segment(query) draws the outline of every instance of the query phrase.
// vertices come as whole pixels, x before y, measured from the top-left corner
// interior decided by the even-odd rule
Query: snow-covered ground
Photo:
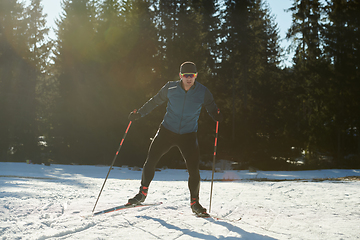
[[[147,203],[162,201],[163,205],[124,210],[88,218],[81,217],[91,213],[108,170],[108,166],[31,165],[23,163],[8,163],[0,162],[0,239],[142,239],[176,239],[180,240],[191,239],[354,239],[360,239],[360,181],[352,180],[333,180],[338,177],[360,176],[360,170],[332,170],[285,172],[263,172],[235,171],[217,172],[214,179],[224,179],[214,183],[211,213],[228,220],[203,219],[192,216],[189,205],[189,192],[187,188],[187,172],[183,170],[174,170],[168,169],[156,172],[155,178],[150,187]],[[101,210],[123,204],[137,193],[142,172],[115,167],[111,172],[95,211]],[[201,171],[202,178],[200,200],[204,207],[209,207],[210,187],[211,171]],[[318,181],[324,178],[328,180]]]

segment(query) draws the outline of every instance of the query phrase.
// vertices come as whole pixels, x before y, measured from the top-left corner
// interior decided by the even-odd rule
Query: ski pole
[[[219,121],[217,121],[216,124],[216,132],[214,148],[213,162],[212,171],[211,189],[210,194],[210,199],[209,210],[209,214],[211,211],[212,196],[213,188],[213,183],[214,179],[215,165],[216,155],[217,147],[218,131]],[[219,115],[220,111],[218,108],[218,113]]]
[[[92,211],[93,213],[95,209],[101,194],[106,182],[112,168],[119,153],[125,138],[130,127],[132,123],[132,121],[130,121],[125,132],[123,137],[121,141],[118,149],[115,155],[113,160],[106,177],[104,182],[102,186],[99,194],[93,209]],[[136,109],[132,112],[136,113],[137,110]]]

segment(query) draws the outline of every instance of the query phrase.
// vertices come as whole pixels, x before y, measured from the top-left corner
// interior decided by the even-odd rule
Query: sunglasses
[[[186,78],[190,78],[188,77],[193,78],[197,75],[197,74],[198,73],[182,73],[181,76]]]

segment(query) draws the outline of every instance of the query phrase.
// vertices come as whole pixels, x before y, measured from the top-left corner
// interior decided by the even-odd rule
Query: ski
[[[84,218],[93,217],[98,215],[102,215],[103,214],[117,211],[132,208],[144,207],[151,206],[155,206],[160,205],[163,203],[161,202],[157,202],[155,203],[148,203],[135,205],[133,204],[126,204],[114,207],[104,210],[93,213],[87,216],[84,216]]]
[[[204,212],[206,213],[194,213],[196,217],[201,218],[211,218],[211,217],[208,213]]]
[[[211,215],[207,213],[197,214],[194,213],[195,216],[199,218],[204,218],[218,220],[216,221],[220,220],[225,221],[236,222],[241,220],[242,219],[241,217],[238,219],[231,219],[226,217],[222,217],[216,216],[211,214]]]
[[[213,215],[210,215],[210,219],[211,218],[215,220],[219,220],[233,222],[237,222],[241,220],[242,219],[241,217],[237,219],[232,219],[225,217],[221,217]]]

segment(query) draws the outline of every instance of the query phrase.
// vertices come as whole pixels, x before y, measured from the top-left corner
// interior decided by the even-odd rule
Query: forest
[[[32,0],[29,6],[18,0],[0,0],[0,161],[71,164],[110,165],[129,122],[128,116],[131,111],[138,109],[168,81],[179,80],[179,66],[184,61],[195,61],[198,71],[197,81],[208,87],[225,118],[219,125],[217,158],[232,161],[237,169],[255,168],[265,170],[281,170],[335,168],[360,168],[360,31],[360,0],[293,0],[292,7],[286,10],[292,13],[291,27],[287,31],[287,37],[291,42],[289,49],[281,49],[278,25],[265,0],[62,0],[62,12],[57,21],[56,40],[49,39],[49,33],[41,0]],[[132,123],[115,165],[142,166],[150,143],[165,113],[165,103],[145,117]],[[203,108],[200,116],[198,136],[201,153],[202,168],[207,168],[212,163],[215,132],[215,123]],[[185,164],[178,150],[174,148],[160,160],[159,167],[184,168]],[[295,52],[291,67],[283,67],[284,55],[289,51]]]

